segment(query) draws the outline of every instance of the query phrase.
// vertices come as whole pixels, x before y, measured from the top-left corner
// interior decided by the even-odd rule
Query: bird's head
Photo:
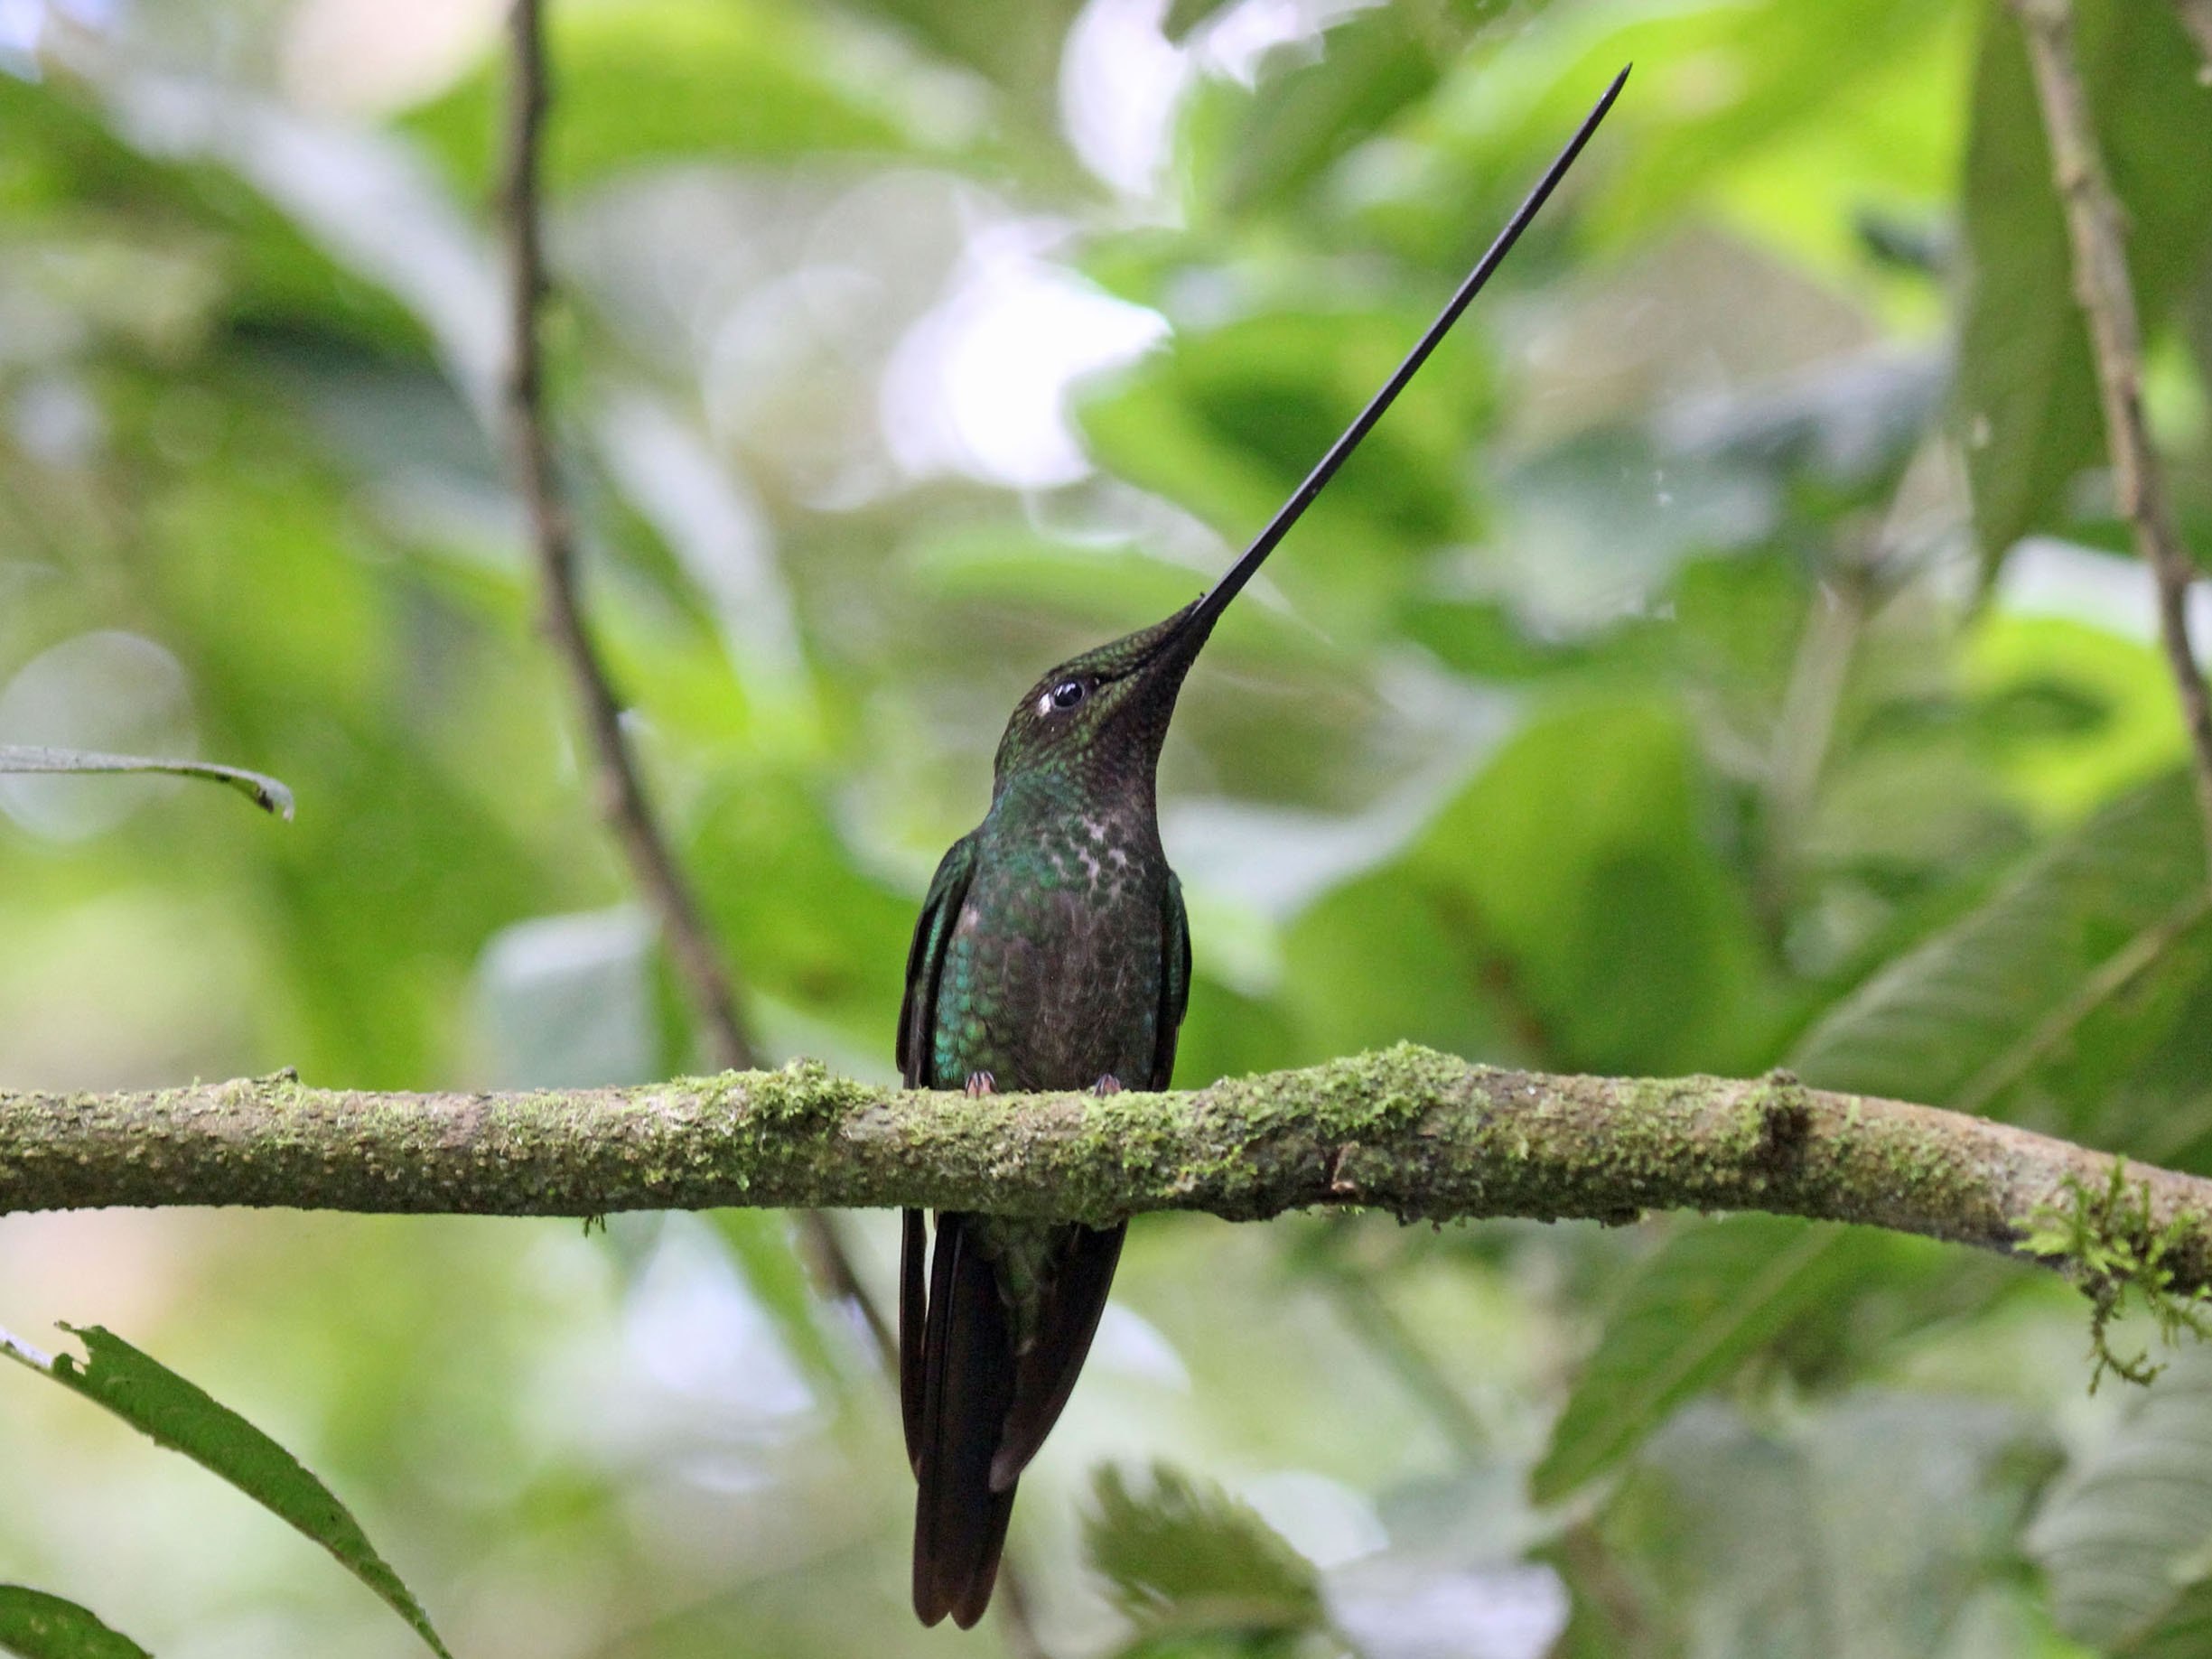
[[[1226,578],[1214,591],[1162,621],[1085,652],[1044,674],[1016,704],[996,751],[997,789],[1025,772],[1054,773],[1084,779],[1124,778],[1143,788],[1150,785],[1183,681],[1233,591]]]
[[[1629,71],[1624,68],[1420,340],[1249,547],[1207,593],[1164,620],[1070,659],[1040,679],[1014,709],[996,753],[994,800],[1022,777],[1141,789],[1149,800],[1158,760],[1181,684],[1220,616],[1420,368],[1451,326],[1488,281],[1565,173],[1619,94]]]

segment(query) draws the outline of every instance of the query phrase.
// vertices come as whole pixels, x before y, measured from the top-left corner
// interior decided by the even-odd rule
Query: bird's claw
[[[1117,1077],[1109,1073],[1101,1076],[1092,1086],[1092,1093],[1100,1097],[1117,1094],[1123,1091],[1123,1086]]]
[[[965,1092],[970,1098],[978,1098],[993,1094],[995,1088],[994,1076],[987,1070],[978,1070],[970,1073],[966,1080]]]

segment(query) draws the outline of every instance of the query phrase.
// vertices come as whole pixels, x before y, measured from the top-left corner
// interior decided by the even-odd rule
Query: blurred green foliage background
[[[1410,1039],[1504,1063],[1641,1074],[1792,1066],[1809,1081],[1978,1110],[2212,1173],[2212,922],[2145,577],[2126,556],[2019,31],[1991,0],[1414,0],[1371,8],[1308,0],[558,0],[550,165],[555,410],[588,543],[588,597],[640,751],[770,1049],[885,1079],[908,927],[935,856],[979,816],[1005,710],[1042,666],[1182,603],[1259,525],[1383,375],[1615,68],[1638,65],[1616,115],[1498,284],[1274,563],[1191,681],[1162,769],[1165,838],[1190,894],[1198,967],[1180,1084]],[[0,5],[0,741],[201,755],[274,771],[300,797],[289,826],[174,781],[0,778],[0,1084],[94,1088],[297,1068],[320,1086],[489,1086],[646,1078],[696,1064],[680,999],[591,806],[489,424],[502,331],[488,207],[501,78],[491,0],[14,0]],[[2192,1654],[2212,1626],[2212,1365],[2183,1354],[2152,1390],[2086,1393],[2086,1310],[2055,1280],[1910,1241],[1767,1219],[1405,1231],[1373,1216],[1139,1223],[1086,1383],[1026,1486],[1013,1548],[1051,1654],[1456,1656]],[[1003,1631],[922,1633],[903,1605],[909,1487],[888,1394],[857,1332],[807,1300],[780,1216],[620,1216],[610,1226],[120,1212],[0,1220],[0,1320],[104,1322],[250,1415],[328,1479],[471,1659],[1002,1652]],[[166,1659],[415,1652],[407,1631],[275,1520],[27,1375],[0,1379],[0,1575],[81,1599]],[[2212,85],[2165,0],[2083,0],[2081,42],[2151,333],[2149,401],[2194,546],[2212,549]],[[895,1244],[873,1215],[845,1223],[881,1289]]]

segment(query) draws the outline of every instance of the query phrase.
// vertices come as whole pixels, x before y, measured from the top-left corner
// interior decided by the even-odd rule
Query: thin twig
[[[2197,788],[2205,825],[2207,869],[2212,871],[2212,696],[2190,644],[2187,615],[2189,592],[2197,570],[2179,530],[2143,409],[2141,327],[2126,259],[2124,215],[2106,175],[2075,52],[2071,0],[2010,0],[2024,29],[2072,249],[2076,294],[2088,323],[2120,508],[2132,525],[2136,548],[2156,579],[2161,634],[2193,752]]]
[[[709,1035],[716,1062],[733,1070],[756,1065],[757,1053],[739,1013],[733,978],[709,935],[696,903],[673,862],[621,729],[621,713],[585,626],[577,584],[575,533],[556,479],[544,402],[539,322],[546,279],[538,200],[539,136],[548,101],[539,0],[516,0],[510,14],[513,80],[500,212],[509,262],[511,335],[505,396],[513,460],[543,588],[546,628],[569,675],[590,741],[601,806],[664,930],[682,980]]]
[[[505,398],[515,463],[544,591],[546,630],[568,671],[597,765],[599,805],[659,923],[678,974],[720,1065],[732,1072],[753,1068],[759,1055],[741,1012],[736,978],[712,937],[658,821],[621,723],[620,708],[585,627],[577,582],[574,531],[555,473],[552,441],[545,410],[539,320],[546,280],[538,189],[542,130],[550,98],[541,0],[513,0],[509,19],[512,79],[500,210],[509,254],[511,337]],[[829,1214],[811,1207],[797,1213],[801,1254],[820,1289],[860,1315],[881,1367],[896,1375],[899,1340],[861,1279]],[[1017,1659],[1042,1659],[1018,1575],[1010,1561],[1003,1565],[1000,1620]]]
[[[550,98],[540,0],[517,0],[509,13],[513,79],[499,210],[509,259],[511,336],[505,399],[518,487],[525,501],[545,600],[545,625],[573,685],[596,769],[599,806],[659,925],[716,1064],[732,1071],[753,1068],[760,1058],[741,1014],[736,981],[668,847],[621,726],[619,705],[586,629],[578,586],[574,530],[557,480],[545,403],[540,315],[546,283],[538,187],[542,131]],[[860,1311],[882,1360],[895,1360],[897,1341],[863,1284],[829,1217],[811,1210],[798,1216],[802,1251],[822,1288]]]

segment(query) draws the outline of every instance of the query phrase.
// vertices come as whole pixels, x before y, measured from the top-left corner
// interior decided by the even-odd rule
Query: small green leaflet
[[[1211,1482],[1197,1481],[1162,1463],[1152,1468],[1148,1485],[1133,1488],[1124,1472],[1109,1464],[1097,1475],[1092,1509],[1084,1521],[1086,1552],[1094,1570],[1107,1581],[1115,1600],[1146,1636],[1209,1630],[1295,1631],[1319,1627],[1325,1617],[1315,1570],[1250,1507]]]
[[[32,745],[0,744],[0,773],[162,773],[219,782],[238,790],[264,810],[291,821],[294,812],[294,798],[288,786],[271,777],[242,769],[189,760],[117,755]]]
[[[15,1585],[0,1585],[0,1650],[27,1659],[152,1659],[146,1649],[112,1629],[88,1609],[57,1596]]]
[[[322,1482],[269,1437],[198,1387],[102,1328],[61,1326],[83,1340],[89,1357],[84,1363],[67,1354],[48,1356],[0,1331],[0,1351],[100,1405],[166,1447],[181,1452],[245,1493],[324,1548],[406,1620],[442,1659],[452,1659],[418,1602],[369,1542],[358,1523]]]

